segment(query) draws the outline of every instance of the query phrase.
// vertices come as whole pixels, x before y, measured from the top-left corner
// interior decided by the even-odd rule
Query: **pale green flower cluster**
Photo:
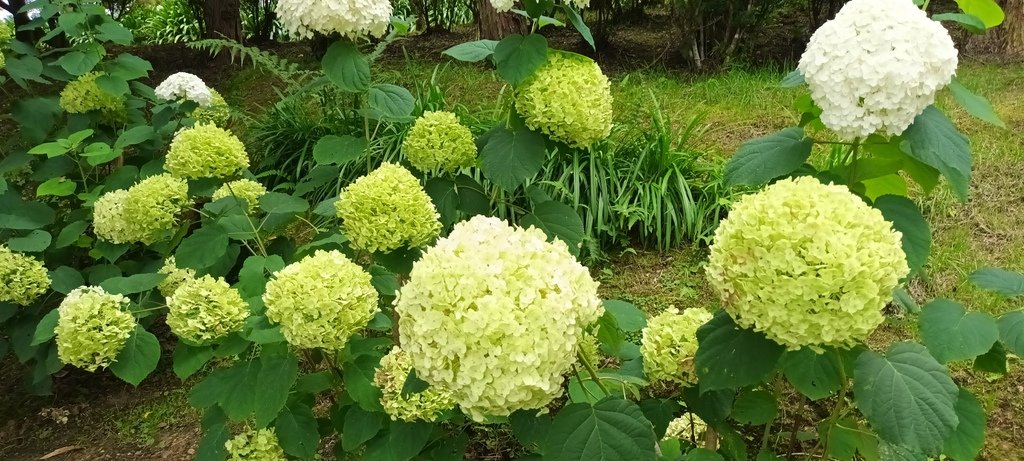
[[[399,316],[400,341],[421,378],[432,385],[449,389],[464,412],[478,422],[489,416],[505,416],[517,410],[542,408],[562,393],[563,376],[576,361],[578,341],[586,327],[602,316],[603,308],[597,293],[598,284],[572,255],[563,241],[549,242],[541,229],[512,227],[500,219],[478,216],[455,225],[450,235],[426,250],[411,272],[409,282],[400,290],[395,309]]]
[[[50,281],[47,270],[42,262],[26,255],[12,251],[4,245],[0,245],[0,302],[9,302],[20,305],[26,306],[30,304],[47,291],[50,285]]]
[[[406,136],[403,145],[403,151],[406,157],[413,166],[423,172],[445,171],[450,173],[473,165],[477,156],[477,150],[471,130],[460,123],[456,115],[450,112],[434,112],[428,111],[418,118]]]
[[[609,136],[612,126],[612,96],[609,81],[595,62],[586,57],[566,52],[550,51],[546,63],[519,88],[516,103],[517,110],[524,118],[529,128],[543,132],[553,139],[575,147],[586,147]]]
[[[222,127],[226,125],[230,117],[231,112],[230,107],[223,96],[216,90],[210,87],[210,92],[213,100],[209,106],[199,106],[191,112],[191,117],[194,121],[196,125],[205,124],[211,124]]]
[[[227,461],[286,461],[287,459],[274,429],[269,429],[254,430],[248,429],[228,441],[224,445],[227,451]]]
[[[146,178],[126,191],[120,190],[107,193],[95,201],[93,213],[95,234],[102,239],[115,243],[141,242],[148,245],[160,240],[178,224],[178,215],[189,203],[187,181],[167,174],[161,174]]]
[[[128,311],[129,300],[121,295],[108,293],[100,287],[82,287],[74,290],[64,299],[58,308],[59,315],[55,333],[55,340],[59,359],[63,362],[90,371],[107,367],[113,363],[136,327],[135,317]]]
[[[177,336],[193,344],[203,345],[215,342],[231,333],[241,331],[249,314],[249,308],[237,291],[232,288],[222,279],[207,275],[181,284],[167,300],[168,314],[165,322]]]
[[[82,114],[94,111],[100,111],[108,120],[119,120],[125,117],[126,111],[123,98],[114,95],[104,90],[97,84],[96,80],[105,74],[101,72],[91,72],[81,76],[67,84],[60,94],[60,105],[67,113]]]
[[[0,46],[8,44],[14,36],[14,30],[11,23],[5,20],[0,20]]]
[[[2,51],[2,49],[0,49],[0,70],[4,69],[6,65],[6,59]]]
[[[700,443],[707,430],[707,424],[695,414],[687,413],[671,421],[669,424],[665,434],[665,439],[677,439],[694,443]]]
[[[239,179],[225,184],[216,190],[211,198],[215,201],[233,196],[246,202],[250,214],[257,212],[259,204],[259,199],[268,192],[265,186],[258,182],[248,179]]]
[[[189,179],[232,177],[249,167],[249,159],[243,143],[231,132],[211,124],[198,124],[190,128],[179,131],[172,141],[165,162],[165,170],[176,176]]]
[[[335,205],[338,217],[342,218],[342,229],[354,248],[375,252],[388,252],[404,247],[415,248],[424,246],[437,237],[441,229],[440,218],[433,203],[417,179],[401,165],[385,163],[377,169],[365,176],[359,178],[344,189]]]
[[[694,367],[694,359],[698,346],[696,330],[712,318],[712,314],[703,309],[695,308],[680,311],[674,308],[670,308],[649,321],[642,334],[641,351],[645,373],[651,382],[674,383],[686,386],[696,384],[697,378]]]
[[[196,278],[196,271],[189,268],[179,268],[176,264],[175,256],[171,256],[166,259],[164,264],[158,273],[167,275],[157,287],[159,292],[166,298],[171,296],[182,284],[192,281]]]
[[[381,359],[380,366],[375,373],[374,385],[380,389],[382,393],[380,400],[385,412],[394,420],[410,421],[433,421],[445,411],[451,409],[455,406],[455,402],[450,392],[442,387],[436,386],[431,386],[420,392],[403,397],[402,393],[407,379],[413,367],[411,359],[399,347],[395,347]]]
[[[291,345],[301,348],[322,348],[336,350],[343,349],[350,336],[364,327],[373,317],[377,310],[378,294],[371,282],[371,275],[338,251],[317,251],[316,253],[286,267],[276,273],[267,285],[263,300],[266,306],[266,314],[269,320],[280,325],[282,333]]]
[[[770,338],[792,350],[807,346],[851,346],[864,340],[883,320],[882,309],[891,298],[893,290],[909,270],[901,244],[901,236],[881,214],[841,185],[825,185],[810,177],[782,180],[758,193],[741,198],[717,230],[707,269],[709,281],[721,294],[725,308],[740,326],[763,332]]]
[[[601,358],[599,346],[599,342],[596,336],[585,332],[578,341],[578,354],[583,356],[591,365],[597,365]]]

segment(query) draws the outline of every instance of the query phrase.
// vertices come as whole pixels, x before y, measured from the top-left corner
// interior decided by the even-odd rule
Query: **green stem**
[[[579,351],[577,355],[579,361],[584,367],[588,373],[591,377],[596,383],[601,390],[606,396],[611,395],[609,391],[598,376],[596,370],[586,357]]]
[[[835,406],[829,415],[827,429],[825,434],[825,439],[823,443],[823,453],[822,457],[827,459],[830,446],[830,433],[844,410],[846,403],[846,399],[849,389],[849,381],[846,374],[842,355],[837,355],[837,359],[839,363],[838,369],[840,374],[842,385],[840,392],[837,395],[837,401]],[[819,438],[819,443],[823,442]]]
[[[771,428],[778,417],[778,412],[766,423],[762,437],[761,447],[761,451],[766,451],[768,447],[768,441],[771,435]],[[781,391],[780,378],[776,377],[771,386],[776,402],[777,402],[782,398]]]

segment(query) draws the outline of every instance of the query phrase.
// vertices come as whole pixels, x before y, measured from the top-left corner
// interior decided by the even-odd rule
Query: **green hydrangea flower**
[[[109,121],[123,121],[127,114],[123,98],[110,93],[104,90],[96,83],[97,79],[106,74],[102,72],[91,72],[80,76],[67,84],[60,94],[60,105],[67,113],[81,114],[98,111]]]
[[[253,214],[259,210],[259,199],[268,192],[265,186],[255,181],[247,179],[241,179],[224,184],[215,191],[212,198],[215,201],[232,196],[245,201],[248,207],[248,213]]]
[[[506,416],[517,410],[542,408],[561,394],[564,375],[577,360],[578,340],[586,327],[602,316],[603,308],[597,293],[598,285],[560,239],[550,242],[540,229],[512,227],[500,219],[478,216],[455,225],[450,235],[426,250],[411,272],[409,280],[401,290],[395,305],[399,318],[400,343],[411,359],[419,377],[430,384],[448,389],[464,412],[476,421],[483,421],[488,416]]]
[[[338,217],[343,219],[342,226],[344,234],[349,238],[352,247],[373,252],[388,252],[404,247],[413,248],[422,247],[438,236],[441,229],[440,217],[432,201],[418,181],[408,170],[397,164],[385,163],[371,173],[356,180],[344,189],[335,205]]]
[[[124,206],[128,198],[128,190],[116,190],[102,195],[95,202],[93,208],[93,226],[96,236],[103,240],[118,244],[129,243],[137,240],[124,215]]]
[[[380,389],[382,393],[380,400],[385,412],[394,420],[400,420],[409,422],[419,420],[432,422],[445,411],[454,408],[455,402],[450,392],[442,387],[431,386],[421,392],[402,397],[403,389],[409,374],[413,368],[411,359],[399,347],[395,347],[381,359],[380,366],[375,373],[374,385]]]
[[[196,271],[189,268],[179,268],[176,264],[175,256],[171,256],[166,259],[164,264],[158,273],[168,275],[157,287],[159,291],[165,298],[169,297],[183,284],[191,281],[196,278]]]
[[[578,355],[582,355],[590,364],[596,366],[601,359],[599,344],[599,342],[596,336],[585,332],[578,340]]]
[[[687,413],[671,421],[668,426],[665,435],[664,439],[677,439],[690,442],[695,444],[701,442],[707,430],[707,425],[701,418],[691,413]]]
[[[225,127],[230,117],[231,111],[230,107],[223,96],[216,90],[210,87],[210,92],[212,96],[212,102],[208,107],[200,106],[193,110],[191,117],[195,122],[196,125],[205,124],[210,124],[222,127]]]
[[[674,308],[670,308],[649,321],[642,334],[641,352],[645,373],[651,382],[674,383],[685,386],[696,384],[697,380],[693,362],[698,346],[696,330],[712,318],[712,314],[702,309],[696,308],[688,309],[682,312]]]
[[[1,49],[0,52],[0,69],[4,69],[6,64],[5,57]]]
[[[612,126],[612,96],[609,81],[596,63],[588,58],[571,53],[550,51],[547,62],[519,88],[516,100],[517,111],[523,116],[529,128],[543,132],[553,139],[575,147],[586,147],[610,134]]]
[[[371,320],[378,309],[378,295],[371,282],[371,275],[338,251],[319,251],[278,271],[268,283],[263,298],[268,319],[281,325],[281,330],[289,344],[301,348],[322,348],[336,350],[343,349],[350,336],[364,327]]]
[[[123,204],[122,215],[129,233],[133,237],[132,241],[140,241],[148,245],[166,237],[169,231],[177,227],[179,214],[189,203],[188,186],[185,180],[166,174],[161,174],[146,178],[130,188]]]
[[[10,22],[4,20],[0,20],[0,46],[4,46],[8,44],[14,37],[14,30]]]
[[[0,302],[9,302],[24,306],[31,304],[40,296],[46,293],[50,285],[49,275],[43,263],[37,259],[12,251],[4,245],[0,245]]]
[[[716,231],[707,269],[709,281],[721,294],[725,308],[739,325],[759,331],[791,350],[828,345],[843,347],[861,343],[883,320],[882,309],[891,298],[893,290],[909,270],[901,244],[901,236],[881,214],[841,185],[825,185],[810,176],[779,181],[758,193],[741,198]]]
[[[108,293],[100,287],[83,287],[72,290],[58,307],[59,316],[55,332],[55,341],[59,358],[62,362],[90,371],[108,367],[113,363],[136,327],[135,317],[128,311],[129,300],[121,295]]]
[[[418,118],[407,134],[403,143],[403,153],[414,167],[423,172],[445,171],[451,173],[473,165],[477,156],[477,150],[472,133],[469,129],[461,124],[454,113],[446,112],[425,112],[422,117]]]
[[[225,447],[227,451],[228,461],[286,461],[287,459],[273,428],[253,430],[248,429],[226,442]]]
[[[243,143],[231,132],[211,124],[198,124],[193,127],[179,131],[172,141],[165,162],[165,170],[176,176],[189,179],[214,178],[224,178],[237,175],[249,166],[249,159]]]
[[[213,343],[231,333],[241,331],[249,315],[249,308],[237,291],[232,288],[222,279],[207,275],[181,284],[167,300],[168,311],[166,323],[177,336],[191,343],[201,345]]]

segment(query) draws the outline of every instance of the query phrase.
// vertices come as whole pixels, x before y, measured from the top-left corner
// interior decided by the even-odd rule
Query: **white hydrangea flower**
[[[853,0],[846,4],[834,19],[826,23],[814,33],[799,63],[799,68],[810,88],[813,99],[822,110],[821,121],[841,137],[850,140],[881,132],[890,135],[901,135],[927,107],[935,102],[935,94],[952,80],[958,64],[958,52],[947,30],[938,22],[931,19],[910,0]]]
[[[210,88],[206,85],[204,81],[197,76],[189,73],[180,72],[172,75],[165,79],[162,83],[158,85],[154,91],[159,98],[170,101],[176,101],[181,99],[193,101],[203,107],[207,107],[213,104],[213,95]]]
[[[514,4],[514,0],[490,0],[491,4],[497,12],[502,13],[508,12],[513,8]]]
[[[291,34],[299,38],[311,38],[316,31],[327,35],[336,32],[351,38],[356,38],[367,35],[381,37],[387,32],[393,10],[389,0],[279,0],[276,9],[277,16],[284,28]]]

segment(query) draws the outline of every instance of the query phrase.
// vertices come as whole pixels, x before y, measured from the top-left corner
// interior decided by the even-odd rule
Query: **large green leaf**
[[[21,133],[25,141],[30,144],[38,144],[44,142],[56,123],[62,115],[63,111],[59,104],[59,98],[55,97],[43,97],[20,99],[13,104],[11,110],[11,116],[19,125]],[[6,69],[10,69],[12,60],[8,60]]]
[[[286,403],[289,395],[289,391],[296,380],[298,369],[298,361],[285,345],[280,343],[273,345],[264,345],[261,350],[260,357],[260,369],[256,379],[254,412],[256,425],[263,426],[270,423]]]
[[[1001,342],[996,342],[988,352],[976,358],[973,365],[974,370],[1003,375],[1008,373],[1007,361],[1008,359],[1006,349]]]
[[[351,397],[364,409],[370,411],[381,411],[380,399],[381,393],[379,389],[373,385],[373,380],[380,361],[380,356],[374,355],[362,355],[345,364],[343,368],[343,377],[346,389]]]
[[[669,423],[676,418],[681,408],[679,404],[674,400],[670,399],[650,398],[639,402],[639,405],[644,415],[653,425],[655,433],[659,440],[664,437]]]
[[[592,49],[596,50],[595,41],[591,30],[584,21],[580,13],[570,4],[564,4],[562,7],[570,23],[574,26],[584,39],[591,47]]]
[[[919,320],[919,324],[922,340],[929,351],[936,359],[943,363],[961,360],[973,359],[988,352],[999,337],[999,331],[995,318],[984,312],[969,312],[959,304],[948,300],[938,299],[925,306]]]
[[[537,414],[537,410],[519,410],[509,416],[509,425],[514,435],[521,445],[531,452],[542,454],[543,444],[550,429],[552,420],[550,414]]]
[[[97,64],[101,61],[102,56],[97,53],[93,50],[84,50],[80,51],[72,51],[62,56],[55,62],[71,75],[78,76],[85,74],[93,70]]]
[[[686,453],[683,461],[724,461],[725,458],[719,453],[706,448],[695,448]]]
[[[317,421],[310,407],[298,402],[292,402],[283,409],[275,420],[274,425],[281,447],[287,454],[306,460],[311,460],[315,457],[319,444],[320,438]]]
[[[347,452],[354,451],[377,435],[384,425],[384,420],[386,415],[382,412],[373,412],[364,410],[356,405],[347,410],[344,419],[341,442],[343,449]]]
[[[930,226],[915,203],[906,197],[895,195],[885,195],[877,199],[873,206],[881,211],[886,220],[890,221],[895,229],[902,233],[902,245],[912,275],[920,271],[924,266],[929,255],[932,241]]]
[[[518,34],[512,34],[500,41],[495,47],[493,58],[500,76],[513,85],[518,85],[537,71],[547,60],[547,53],[548,47],[547,40],[540,34],[531,34],[525,37]]]
[[[615,319],[619,328],[623,331],[628,332],[636,332],[640,331],[647,326],[647,320],[644,312],[632,304],[625,301],[617,300],[605,300],[603,304],[604,309],[612,315]]]
[[[545,232],[550,239],[558,239],[566,243],[571,254],[578,255],[585,236],[584,224],[576,210],[569,206],[556,201],[548,201],[536,205],[532,213],[522,217],[519,224],[524,227],[536,227]]]
[[[110,366],[110,370],[117,376],[126,382],[136,386],[151,373],[156,369],[160,355],[160,345],[155,335],[145,330],[141,325],[137,325],[135,329],[118,355],[115,362]]]
[[[744,424],[759,425],[763,425],[774,419],[778,412],[778,404],[772,393],[764,390],[755,390],[757,391],[744,392],[735,400],[732,415],[735,420]]]
[[[466,62],[479,62],[493,55],[495,48],[498,42],[493,40],[477,40],[479,41],[468,42],[457,45],[445,50],[442,54],[448,55],[455,59]]]
[[[328,135],[321,138],[315,145],[313,151],[314,160],[319,164],[334,165],[343,165],[363,157],[366,152],[367,141],[363,138],[359,138],[347,135]]]
[[[849,418],[841,418],[837,420],[828,419],[818,424],[818,433],[820,440],[827,442],[829,458],[841,461],[853,461],[858,451],[859,451],[864,459],[877,459],[877,455],[872,457],[870,454],[877,452],[878,439],[870,432],[859,425],[857,421]]]
[[[415,98],[410,91],[403,87],[391,84],[376,84],[369,89],[368,96],[369,107],[375,111],[386,119],[391,119],[402,120],[410,116],[415,108]]]
[[[47,232],[41,229],[37,229],[24,236],[11,238],[6,242],[6,246],[13,251],[30,253],[35,252],[41,252],[47,249],[50,245],[52,241],[52,236]]]
[[[176,263],[181,267],[186,267],[198,270],[206,269],[216,264],[226,253],[229,245],[229,238],[226,232],[220,226],[208,225],[199,229],[182,241],[176,252]]]
[[[210,407],[204,414],[201,425],[203,434],[196,452],[196,461],[223,461],[227,455],[227,451],[225,444],[231,437],[231,431],[227,424],[226,417],[221,409],[217,407]]]
[[[12,190],[0,196],[0,229],[28,230],[40,228],[53,223],[55,218],[55,211],[41,202],[24,200]]]
[[[220,391],[218,401],[229,418],[234,421],[242,421],[247,419],[254,411],[257,404],[257,389],[260,372],[262,366],[261,362],[255,359],[239,361],[220,375],[219,383]]]
[[[364,454],[361,459],[365,461],[408,461],[419,455],[429,440],[433,429],[432,424],[425,422],[413,422],[393,421],[390,425],[388,432],[382,436],[370,441]]]
[[[731,389],[726,389],[702,392],[698,387],[694,386],[683,389],[682,397],[688,410],[692,412],[706,422],[713,424],[725,422],[731,414],[735,396],[735,391]]]
[[[752,139],[741,146],[737,152],[728,162],[725,169],[725,181],[731,185],[739,185],[760,186],[774,179],[794,172],[806,162],[810,155],[813,144],[811,139],[806,137],[802,128],[791,127],[769,136]]]
[[[981,96],[977,95],[961,84],[958,80],[954,79],[948,86],[957,102],[966,110],[971,114],[979,119],[991,124],[1002,128],[1006,128],[1005,124],[1000,118],[988,100]]]
[[[180,379],[184,380],[203,368],[208,361],[213,358],[214,354],[212,346],[193,346],[179,341],[173,353],[172,359],[173,363],[173,371]]]
[[[371,78],[369,62],[360,52],[354,43],[346,40],[338,40],[327,51],[322,61],[323,71],[330,81],[344,91],[356,93],[367,90],[370,85]]]
[[[268,192],[259,198],[259,207],[269,214],[277,213],[279,214],[300,213],[304,212],[310,208],[309,202],[302,198],[287,194],[272,192]]]
[[[965,13],[979,18],[987,28],[992,28],[1002,24],[1005,19],[1005,14],[999,4],[994,0],[956,0],[957,3]]]
[[[947,369],[930,355],[925,347],[915,343],[901,342],[891,345],[885,357],[873,351],[864,352],[856,361],[853,385],[856,405],[883,439],[913,450],[936,454],[942,449],[945,440],[953,433],[958,423],[955,407],[959,390],[950,377]]]
[[[919,161],[940,171],[947,179],[961,201],[966,201],[969,194],[969,182],[971,177],[972,161],[969,139],[959,131],[950,119],[941,111],[934,106],[929,106],[903,134],[909,148],[906,153]]]
[[[158,286],[167,276],[166,274],[156,273],[147,273],[145,274],[137,274],[127,277],[114,277],[106,280],[100,284],[103,289],[111,293],[125,295],[139,293],[150,290]]]
[[[698,329],[697,334],[699,345],[695,358],[695,366],[702,392],[720,389],[734,389],[758,383],[773,372],[784,351],[784,347],[770,340],[762,333],[739,327],[727,313],[720,311],[712,320]]]
[[[51,280],[51,289],[62,294],[68,294],[73,290],[86,284],[80,272],[68,266],[61,266],[48,273]]]
[[[59,318],[59,309],[53,309],[42,318],[37,325],[30,345],[35,346],[47,342],[55,336],[55,331]]]
[[[992,291],[1005,297],[1015,297],[1024,295],[1024,274],[1009,271],[997,268],[990,267],[979,269],[970,275],[969,279],[972,283],[981,288]]]
[[[543,135],[525,128],[521,127],[514,131],[504,127],[496,127],[489,135],[480,153],[481,161],[481,168],[485,176],[499,186],[507,191],[513,191],[521,185],[528,179],[539,173],[543,166],[547,152]]]
[[[783,371],[788,381],[802,394],[812,400],[820,400],[833,394],[841,388],[844,377],[841,354],[836,350],[828,347],[821,353],[809,348],[804,348],[797,351],[787,352],[782,361]]]
[[[1024,311],[1015,311],[1003,315],[999,318],[998,323],[1000,334],[1000,338],[1006,349],[1019,356],[1024,357]]]
[[[959,423],[953,433],[946,441],[942,453],[955,460],[973,460],[977,458],[984,444],[986,425],[986,415],[984,409],[976,397],[968,391],[961,389],[958,395],[958,399],[955,408]]]
[[[641,461],[654,460],[656,437],[653,426],[637,405],[621,398],[612,396],[605,398],[593,405],[582,403],[572,404],[563,408],[554,419],[544,446],[545,459],[555,461],[617,461],[622,460]]]
[[[75,181],[62,177],[54,177],[42,183],[36,188],[36,196],[48,196],[65,197],[73,194],[77,188],[77,184]]]

